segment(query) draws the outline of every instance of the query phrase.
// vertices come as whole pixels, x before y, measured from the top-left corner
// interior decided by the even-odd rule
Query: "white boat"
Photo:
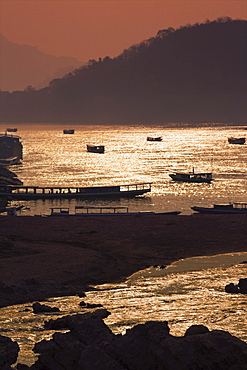
[[[93,206],[91,207],[77,206],[72,213],[69,208],[65,207],[56,207],[50,208],[51,211],[50,216],[106,216],[112,216],[141,215],[159,215],[163,214],[172,215],[177,215],[181,212],[172,212],[156,213],[152,211],[148,211],[130,212],[129,211],[128,207],[97,207]]]
[[[67,134],[74,134],[74,129],[66,129],[62,131],[64,132],[62,133]]]
[[[185,173],[186,172],[177,172],[173,174],[169,174],[170,177],[175,181],[185,182],[200,183],[209,183],[213,180],[212,175],[212,173],[195,173],[193,167],[193,170],[194,171]]]
[[[102,145],[87,145],[87,150],[88,152],[99,153],[104,153],[105,149],[106,148]]]
[[[198,206],[191,207],[191,209],[199,213],[210,214],[243,214],[247,215],[247,203],[239,202],[235,202],[237,203],[223,204],[214,204],[213,207],[208,207],[210,208],[204,207],[196,207]]]
[[[161,136],[159,137],[152,137],[148,136],[147,139],[147,141],[162,141],[163,140]]]
[[[242,145],[245,144],[245,140],[247,140],[243,137],[241,138],[229,137],[228,139],[228,143],[233,144],[238,144]]]

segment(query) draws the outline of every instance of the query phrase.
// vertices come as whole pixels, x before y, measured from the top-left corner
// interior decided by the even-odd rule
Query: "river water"
[[[246,316],[247,312],[247,295],[225,293],[224,287],[231,282],[237,284],[240,278],[247,278],[247,263],[241,263],[247,260],[247,252],[207,257],[196,257],[179,261],[165,268],[155,267],[138,272],[120,284],[107,284],[96,286],[86,293],[86,297],[82,299],[76,296],[51,298],[41,303],[54,307],[60,307],[60,313],[34,315],[32,308],[32,303],[11,306],[0,309],[0,322],[1,334],[10,337],[18,342],[21,349],[18,362],[24,363],[30,366],[35,361],[36,356],[32,351],[35,342],[51,338],[54,332],[43,330],[44,321],[70,314],[82,313],[90,311],[82,308],[79,304],[82,300],[92,304],[100,304],[111,313],[104,321],[115,334],[124,334],[126,330],[136,325],[151,320],[162,321],[167,320],[172,334],[181,337],[192,324],[203,324],[211,330],[225,330],[247,342]]]
[[[175,127],[165,128],[161,126],[117,126],[47,125],[13,124],[17,129],[23,143],[23,161],[21,165],[11,167],[25,185],[52,186],[61,185],[74,186],[115,185],[148,182],[152,182],[152,192],[142,197],[129,200],[109,201],[97,201],[97,205],[106,206],[128,206],[130,211],[153,211],[157,212],[180,211],[184,214],[191,214],[191,206],[209,206],[216,202],[222,202],[247,201],[246,191],[247,187],[247,145],[236,145],[228,143],[228,137],[246,137],[247,132],[244,127],[231,126],[227,127],[214,126],[200,128],[182,127]],[[13,202],[27,205],[31,210],[22,211],[21,215],[49,214],[51,207],[69,206],[72,210],[75,205],[95,205],[94,201],[64,200],[41,200],[29,202]],[[210,184],[198,184],[178,183],[171,180],[168,174],[177,171],[191,171],[194,166],[195,172],[212,172],[215,180]],[[105,145],[105,154],[87,153],[86,144],[98,144]],[[150,142],[146,140],[147,136],[163,136],[163,142]],[[66,135],[62,133],[64,128],[75,129],[74,135]],[[0,124],[0,132],[4,132],[8,124]]]

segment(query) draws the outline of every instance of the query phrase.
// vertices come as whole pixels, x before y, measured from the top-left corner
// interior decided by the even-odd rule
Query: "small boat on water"
[[[64,129],[63,132],[65,134],[74,134],[74,129]]]
[[[163,214],[172,215],[177,215],[181,212],[172,212],[156,213],[152,211],[148,211],[130,212],[129,211],[128,207],[91,207],[77,206],[72,213],[71,213],[69,208],[65,207],[59,208],[61,207],[51,208],[50,209],[51,211],[50,216],[115,216],[144,215],[159,215]]]
[[[161,137],[152,137],[148,136],[147,139],[147,141],[161,141],[164,139],[160,136]]]
[[[151,191],[151,183],[142,183],[138,184],[119,185],[107,186],[78,187],[62,186],[49,186],[43,187],[35,186],[13,185],[0,185],[0,197],[3,196],[10,200],[15,199],[21,200],[40,199],[83,199],[114,198],[129,198],[141,195]]]
[[[17,132],[17,128],[7,128],[6,131],[9,132]]]
[[[87,150],[88,152],[99,153],[104,153],[105,149],[106,148],[102,145],[87,145]]]
[[[173,174],[169,174],[170,177],[175,181],[185,182],[200,183],[209,183],[213,180],[212,175],[212,173],[194,173],[194,167],[192,172],[185,173],[181,172],[177,172]]]
[[[230,137],[228,139],[228,143],[233,144],[237,144],[241,145],[245,144],[246,139],[244,137],[240,138]]]
[[[0,165],[4,166],[8,166],[18,164],[20,164],[20,162],[18,158],[19,157],[10,157],[8,158],[1,158],[0,161]]]
[[[23,148],[22,144],[21,139],[20,137],[16,135],[10,134],[9,135],[7,131],[3,134],[0,134],[0,157],[3,165],[20,164],[22,159],[22,154]]]
[[[236,203],[224,204],[216,204],[209,208],[205,207],[196,207],[198,206],[191,207],[191,209],[199,213],[208,214],[243,214],[247,215],[247,203],[237,202]]]

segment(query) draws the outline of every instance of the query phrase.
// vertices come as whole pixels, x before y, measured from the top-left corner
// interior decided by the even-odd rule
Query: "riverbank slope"
[[[167,265],[178,259],[194,256],[210,255],[233,252],[247,252],[247,230],[246,226],[247,216],[243,215],[193,215],[189,216],[157,215],[147,215],[115,216],[71,217],[11,216],[0,216],[0,306],[33,300],[39,300],[52,296],[72,294],[83,294],[87,286],[97,284],[122,280],[137,271],[152,265]]]

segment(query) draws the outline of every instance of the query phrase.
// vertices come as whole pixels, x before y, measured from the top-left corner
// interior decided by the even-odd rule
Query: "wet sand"
[[[0,216],[0,282],[12,286],[16,286],[27,279],[35,279],[43,284],[51,282],[60,286],[57,292],[53,285],[50,292],[46,290],[46,295],[61,294],[61,285],[68,285],[73,287],[74,292],[83,290],[86,286],[108,282],[116,282],[124,279],[137,271],[153,265],[167,265],[179,259],[195,256],[200,256],[234,252],[247,252],[247,216],[237,215],[192,215],[188,216],[158,215],[152,215],[117,216],[70,217],[12,216]]]

